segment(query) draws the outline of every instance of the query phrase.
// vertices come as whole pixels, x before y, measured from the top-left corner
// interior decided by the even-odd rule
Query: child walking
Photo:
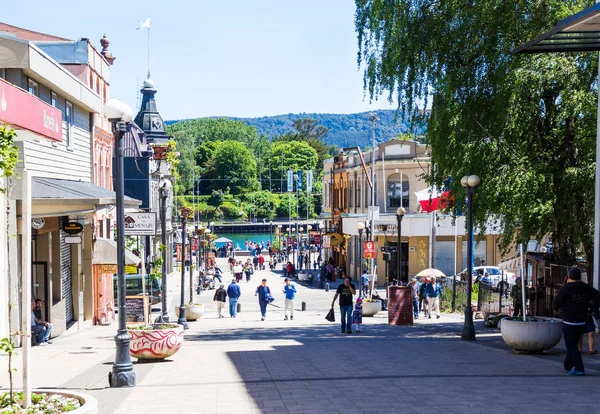
[[[354,307],[352,315],[352,324],[355,331],[356,332],[360,333],[361,332],[360,327],[362,323],[363,308],[362,305],[362,298],[358,298]]]

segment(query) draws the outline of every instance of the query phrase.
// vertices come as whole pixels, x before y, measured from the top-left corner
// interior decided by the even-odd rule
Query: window
[[[400,181],[388,181],[388,199],[387,203],[389,208],[399,207],[403,207],[408,210],[410,206],[409,203],[409,181],[398,182]]]
[[[65,101],[65,118],[64,120],[66,124],[66,144],[68,150],[73,150],[73,127],[74,121],[73,106],[71,102]]]
[[[57,95],[53,92],[51,92],[51,96],[50,103],[53,107],[56,107]]]
[[[6,69],[4,68],[0,68],[0,78],[6,79]]]
[[[28,79],[28,92],[32,94],[32,95],[39,96],[39,88],[38,83],[32,80],[33,79]]]

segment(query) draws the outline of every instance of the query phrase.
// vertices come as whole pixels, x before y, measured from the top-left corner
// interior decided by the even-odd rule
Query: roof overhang
[[[577,52],[596,51],[600,50],[600,2],[558,22],[554,28],[538,37],[513,49],[511,53],[545,53],[568,52]]]
[[[96,211],[98,207],[116,204],[116,194],[112,191],[88,182],[76,181],[42,177],[33,177],[31,187],[32,215],[36,217],[46,217],[68,215],[80,215],[92,213]],[[125,206],[132,207],[138,207],[142,202],[130,197],[125,197]],[[15,186],[15,191],[11,194],[11,198],[17,200],[21,199],[18,190],[19,186]],[[17,213],[20,214],[20,205]]]

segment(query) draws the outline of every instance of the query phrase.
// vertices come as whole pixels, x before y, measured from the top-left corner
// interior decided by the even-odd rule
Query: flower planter
[[[183,341],[183,326],[176,324],[154,324],[155,329],[129,329],[128,332],[130,336],[130,355],[141,360],[159,360],[167,358],[176,353],[180,348]]]
[[[371,317],[377,314],[381,309],[381,302],[378,300],[373,300],[369,302],[365,301],[362,302],[363,310],[363,316],[367,317]]]
[[[560,342],[563,328],[562,319],[541,317],[534,317],[524,321],[520,318],[506,317],[502,319],[500,324],[502,337],[506,344],[510,346],[516,353],[539,353],[552,348]]]
[[[70,411],[63,411],[66,412],[76,414],[98,414],[98,403],[96,399],[90,395],[69,391],[63,391],[55,389],[50,390],[44,389],[35,389],[31,391],[34,394],[45,394],[49,397],[58,396],[69,398],[72,398],[79,401],[80,407]],[[0,396],[10,391],[7,390],[0,390]],[[38,412],[42,414],[47,412],[40,408]]]
[[[204,312],[204,305],[202,304],[195,304],[191,305],[187,304],[189,305],[185,305],[186,313],[186,320],[189,321],[195,321],[200,318],[201,318]],[[179,316],[179,306],[175,306],[175,313],[178,318]]]

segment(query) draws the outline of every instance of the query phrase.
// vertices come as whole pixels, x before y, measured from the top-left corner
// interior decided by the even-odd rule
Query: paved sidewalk
[[[413,327],[389,327],[385,313],[365,319],[362,334],[339,334],[339,323],[330,323],[324,320],[334,293],[298,285],[295,321],[283,321],[283,277],[267,271],[257,271],[249,283],[242,282],[242,311],[237,318],[218,319],[212,298],[214,290],[197,295],[197,301],[206,304],[206,313],[199,321],[191,323],[181,350],[166,362],[135,364],[137,386],[129,389],[112,389],[107,387],[107,375],[114,357],[115,324],[109,327],[96,327],[59,339],[51,346],[34,349],[34,386],[80,389],[99,398],[101,413],[139,413],[153,411],[172,413],[471,413],[587,413],[600,412],[594,399],[599,372],[593,358],[584,356],[589,377],[567,377],[562,370],[563,350],[559,347],[546,356],[536,357],[512,354],[502,342],[496,330],[485,330],[477,323],[478,342],[470,343],[460,342],[461,315],[443,315],[440,320],[419,320]],[[266,321],[261,322],[257,300],[252,294],[264,275],[277,301],[269,307]],[[0,370],[0,386],[7,386],[6,372]],[[307,312],[299,311],[302,300],[307,302]],[[178,288],[175,280],[169,290],[172,295]],[[224,282],[231,280],[227,273]]]

